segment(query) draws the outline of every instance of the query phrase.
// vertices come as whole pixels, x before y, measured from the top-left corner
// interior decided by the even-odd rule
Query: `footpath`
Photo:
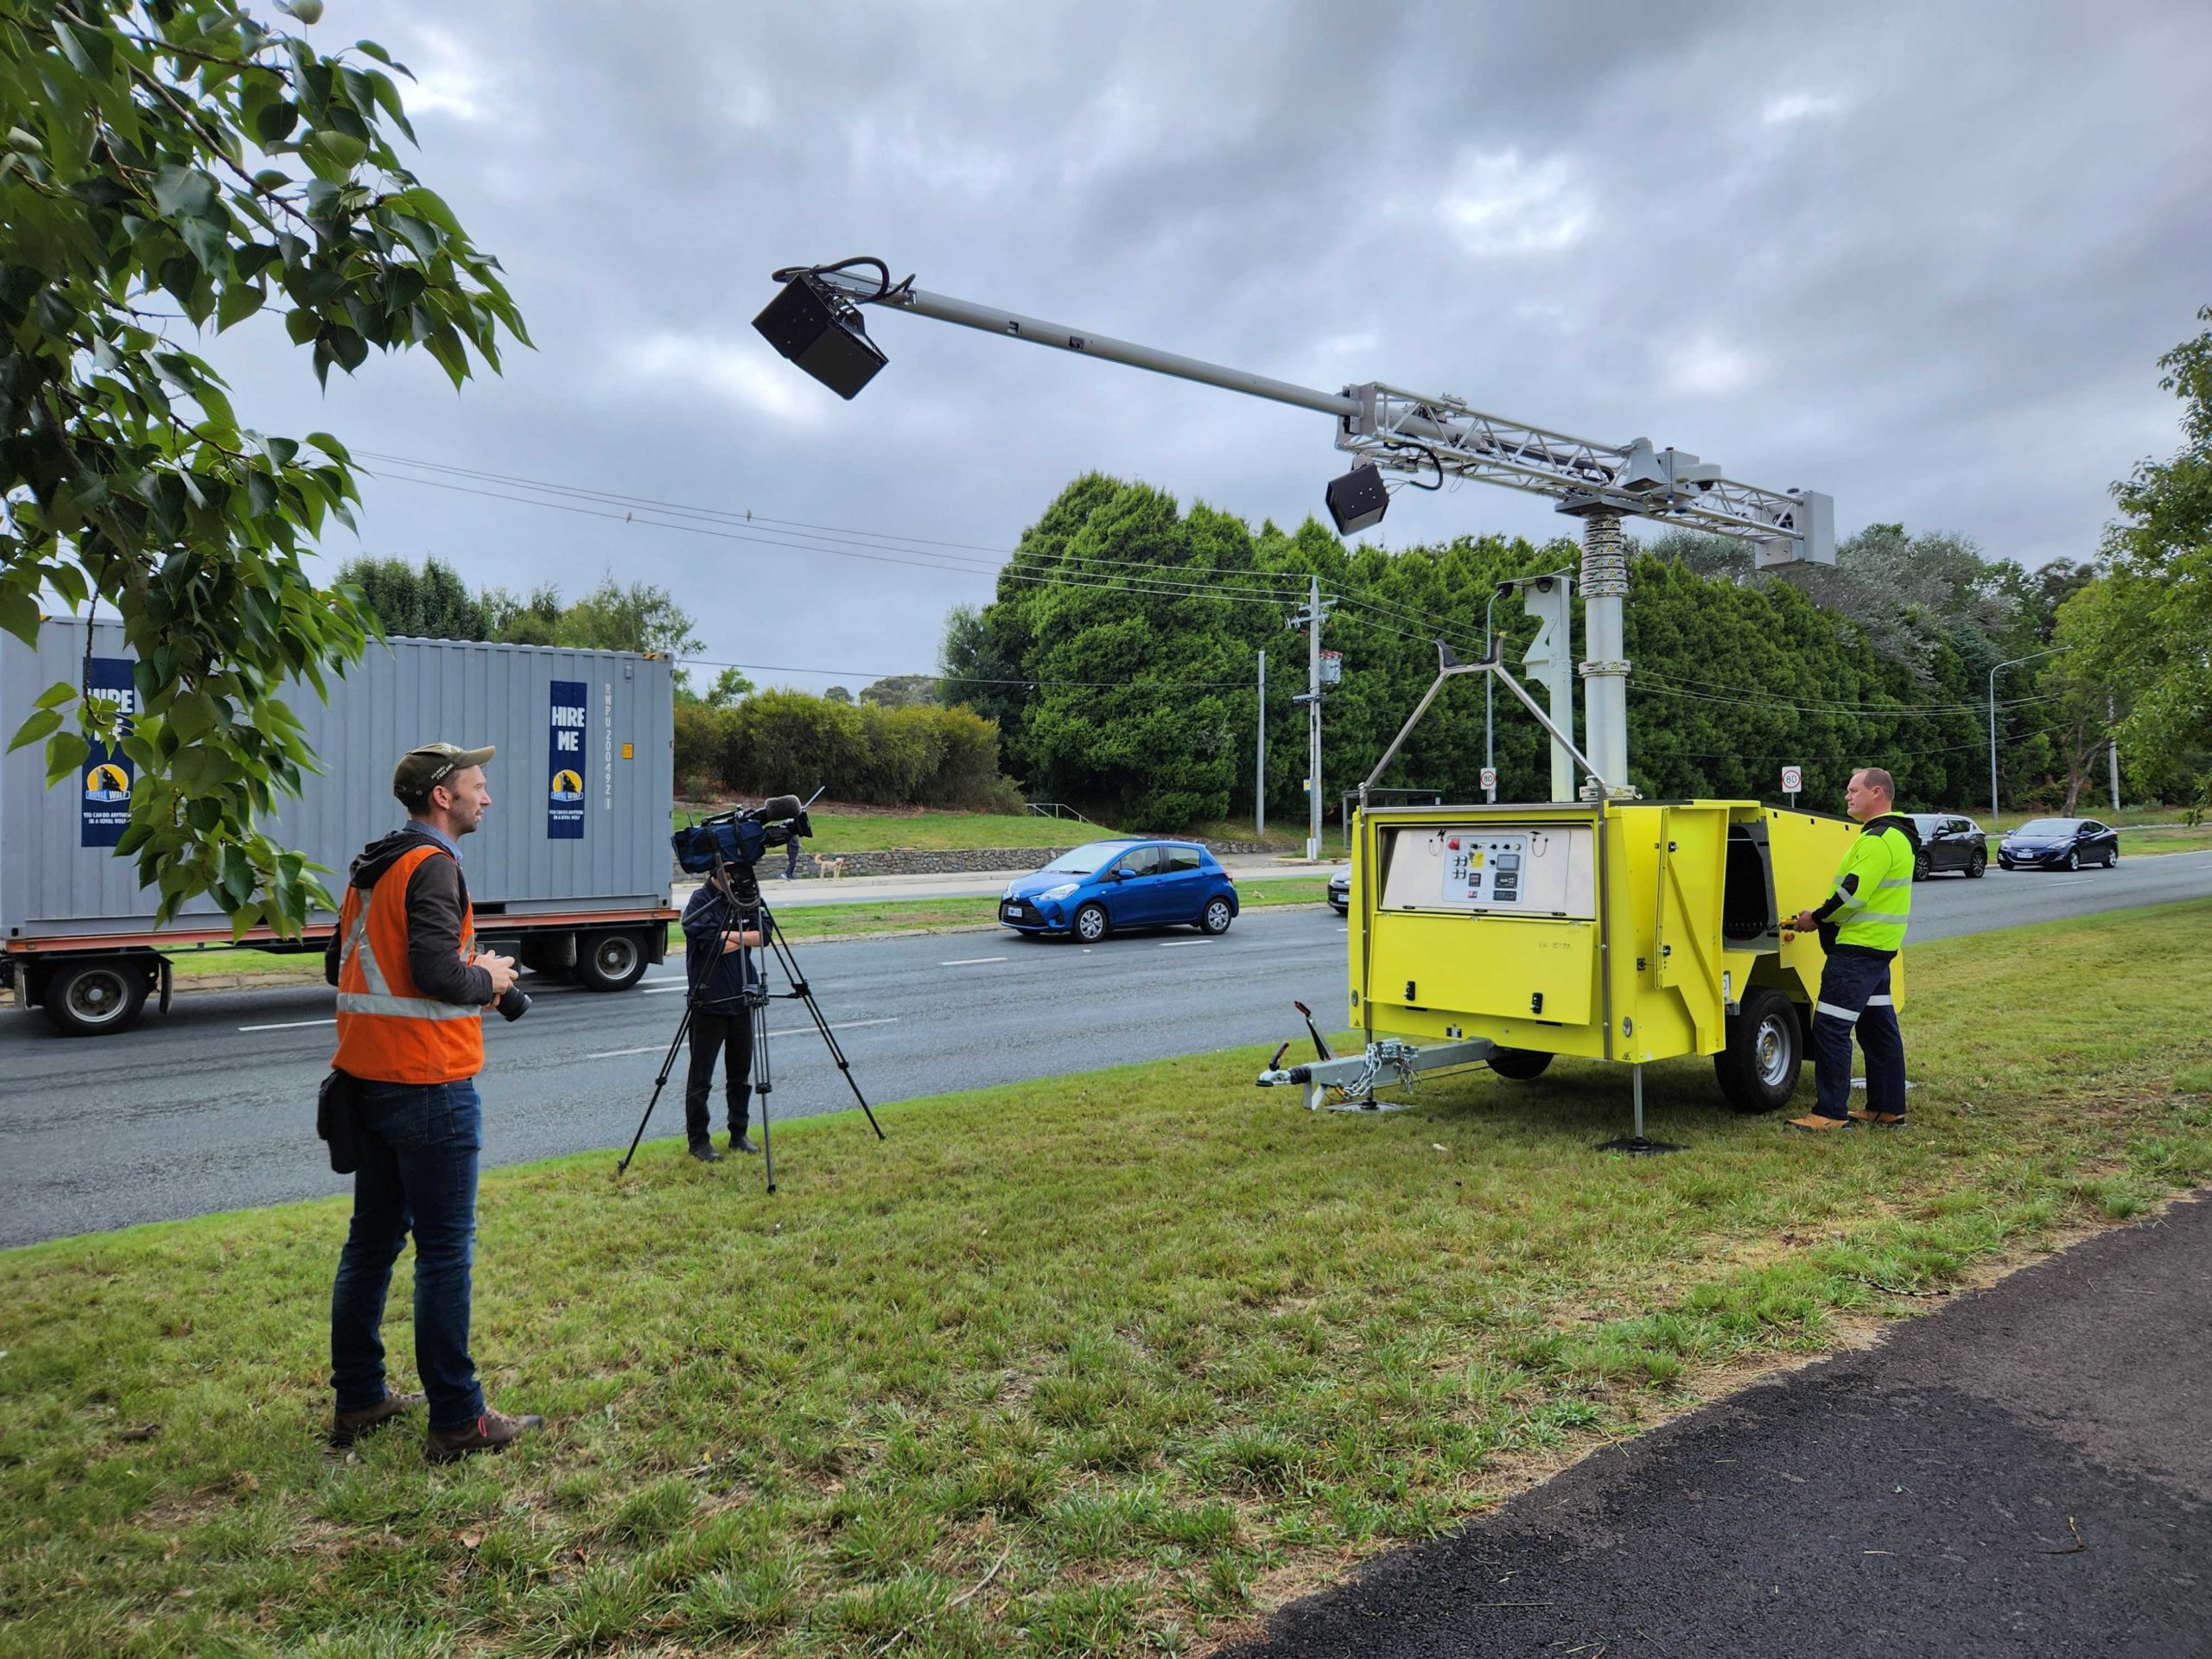
[[[1688,1659],[1688,1656],[2141,1656],[2201,1659],[2212,1653],[2212,1193],[2201,1193],[2149,1223],[2107,1232],[1893,1331],[1877,1346],[1790,1372],[1584,1461],[1460,1532],[1378,1558],[1343,1585],[1280,1610],[1238,1659],[1575,1655],[1583,1659]]]

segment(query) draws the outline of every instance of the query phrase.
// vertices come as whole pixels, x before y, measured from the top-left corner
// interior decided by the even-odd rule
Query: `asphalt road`
[[[2108,1233],[1893,1332],[1877,1349],[1837,1357],[1743,1392],[1618,1448],[1605,1449],[1460,1532],[1381,1557],[1344,1584],[1281,1610],[1236,1659],[1583,1655],[1585,1659],[1683,1659],[1683,1656],[2069,1659],[2073,1655],[2198,1659],[2212,1652],[2212,1205],[2201,1195],[2156,1223]]]
[[[874,1103],[1289,1038],[1299,1030],[1290,1001],[1305,999],[1331,1024],[1344,1017],[1343,925],[1318,905],[1249,912],[1217,941],[1188,930],[1111,938],[1092,950],[980,931],[804,947],[799,957]],[[172,1014],[114,1039],[56,1039],[37,1013],[10,1011],[0,1025],[0,1246],[340,1192],[313,1132],[313,1098],[334,1043],[327,989],[302,988],[179,994]],[[486,1022],[486,1161],[492,1165],[626,1144],[680,1014],[681,964],[671,961],[636,992],[608,997],[527,981],[538,1002],[520,1023]],[[1913,935],[1923,939],[2212,893],[2212,854],[2127,859],[2115,871],[1940,879],[1916,890]],[[797,1004],[779,1004],[772,1028],[779,1118],[849,1108],[853,1099]],[[680,1131],[682,1058],[653,1120],[656,1136]]]

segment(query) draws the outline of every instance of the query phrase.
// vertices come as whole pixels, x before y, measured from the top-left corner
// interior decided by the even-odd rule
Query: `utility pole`
[[[1488,804],[1495,804],[1497,798],[1494,743],[1494,677],[1486,674],[1484,677],[1485,705],[1485,747],[1484,775],[1493,780],[1484,791]],[[1486,660],[1494,654],[1494,608],[1498,591],[1494,588],[1485,608],[1484,639],[1484,657]]]
[[[2120,777],[2117,751],[2116,728],[2116,701],[2109,692],[2107,697],[2107,715],[2108,728],[2107,750],[2112,811],[2117,816],[2121,808]]]
[[[1255,768],[1255,838],[1264,840],[1266,828],[1265,793],[1266,783],[1266,722],[1265,719],[1266,657],[1263,648],[1257,653],[1257,700],[1258,703]]]
[[[1306,705],[1309,733],[1308,803],[1308,834],[1306,855],[1311,861],[1320,857],[1322,798],[1321,785],[1321,664],[1320,626],[1328,609],[1320,598],[1319,578],[1317,574],[1309,577],[1309,594],[1306,609],[1289,618],[1286,626],[1294,630],[1303,628],[1307,632],[1308,691],[1293,701]]]

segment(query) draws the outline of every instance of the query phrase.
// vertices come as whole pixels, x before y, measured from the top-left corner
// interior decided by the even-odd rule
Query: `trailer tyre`
[[[150,975],[147,964],[130,959],[86,962],[60,966],[48,979],[42,1000],[50,1025],[61,1035],[83,1037],[108,1034],[129,1029],[139,1019],[150,988]]]
[[[1725,1047],[1713,1058],[1719,1087],[1729,1104],[1741,1113],[1766,1113],[1785,1105],[1796,1092],[1806,1049],[1805,1025],[1797,1005],[1779,989],[1762,986],[1746,993],[1738,1013],[1726,1019]]]
[[[1499,1077],[1516,1081],[1530,1081],[1541,1076],[1548,1066],[1553,1058],[1548,1052],[1500,1047],[1494,1048],[1487,1058],[1487,1064]]]
[[[647,964],[645,944],[634,932],[616,931],[588,935],[580,939],[575,971],[578,982],[589,990],[612,992],[630,988],[642,977]]]

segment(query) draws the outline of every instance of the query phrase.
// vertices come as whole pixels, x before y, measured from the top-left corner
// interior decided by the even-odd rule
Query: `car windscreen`
[[[2056,836],[2072,834],[2076,827],[2076,821],[2056,818],[2036,819],[2024,824],[2016,833],[2025,836]]]
[[[1113,842],[1097,842],[1074,849],[1053,860],[1043,868],[1046,871],[1069,874],[1093,874],[1126,848],[1127,843]]]

